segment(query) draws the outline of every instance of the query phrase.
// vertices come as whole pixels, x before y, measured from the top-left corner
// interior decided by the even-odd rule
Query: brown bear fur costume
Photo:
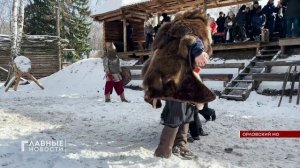
[[[211,34],[208,19],[205,13],[204,13],[199,9],[195,9],[184,12],[177,13],[174,20],[172,22],[166,23],[160,28],[158,33],[155,38],[152,47],[154,52],[153,55],[145,64],[142,71],[143,81],[143,87],[145,94],[145,101],[153,105],[153,101],[157,99],[174,100],[184,102],[188,102],[196,104],[200,104],[212,101],[216,98],[215,94],[202,83],[199,77],[193,74],[194,65],[190,65],[191,60],[189,60],[189,47],[195,43],[197,35],[202,41],[206,52],[210,55],[212,54],[211,41]],[[162,103],[159,101],[156,105],[160,107]]]

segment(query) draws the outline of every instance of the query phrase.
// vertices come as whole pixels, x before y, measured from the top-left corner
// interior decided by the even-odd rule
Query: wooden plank
[[[259,42],[242,42],[244,43],[240,43],[226,44],[216,44],[212,45],[213,51],[217,51],[230,50],[242,49],[257,48],[261,45],[260,44]]]
[[[0,66],[0,70],[5,71],[3,72],[8,72],[8,70]]]
[[[245,63],[227,63],[223,64],[208,64],[201,68],[206,69],[212,69],[227,68],[237,68],[241,69],[245,67],[244,64]],[[139,66],[125,66],[125,67],[130,69],[131,70],[141,70],[143,66],[141,65],[137,65]]]
[[[279,39],[279,45],[282,46],[291,46],[300,45],[300,38],[286,38],[284,39]]]
[[[202,74],[199,76],[203,79],[201,80],[208,81],[206,80],[213,81],[229,81],[233,78],[233,74]]]
[[[284,81],[286,74],[287,73],[263,73],[261,74],[252,74],[252,79],[256,81]],[[289,76],[288,81],[292,81],[292,72]],[[296,80],[299,80],[299,75],[300,73],[298,73],[298,77],[297,75]]]
[[[123,18],[123,38],[124,48],[124,52],[127,52],[127,31],[126,20],[127,19]]]
[[[293,66],[300,65],[300,60],[290,60],[286,61],[272,61],[258,62],[257,65],[260,66]]]
[[[203,79],[201,80],[208,81],[230,81],[232,79],[233,75],[234,74],[202,74],[199,76]],[[132,80],[142,80],[142,78],[140,74],[139,75],[135,74],[137,75],[132,75]]]
[[[203,67],[203,69],[211,69],[226,68],[236,68],[241,69],[245,67],[245,64],[243,63],[225,63],[223,64],[208,64]]]

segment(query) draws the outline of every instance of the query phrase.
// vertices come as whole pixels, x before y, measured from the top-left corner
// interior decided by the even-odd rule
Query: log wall
[[[21,46],[21,54],[27,57],[31,60],[32,64],[31,74],[33,74],[37,79],[48,76],[58,71],[59,69],[58,55],[57,38],[52,36],[24,36]],[[9,69],[10,55],[10,41],[5,40],[0,35],[0,66],[6,69]],[[0,71],[0,80],[6,80],[7,75],[4,71]],[[2,38],[2,43],[1,41]]]

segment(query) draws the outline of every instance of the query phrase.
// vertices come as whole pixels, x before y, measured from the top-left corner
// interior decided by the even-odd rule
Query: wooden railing
[[[200,75],[202,79],[202,80],[207,81],[221,81],[228,82],[233,78],[233,74],[228,74],[228,73],[226,74],[202,74]],[[245,64],[243,63],[226,63],[224,64],[208,64],[202,68],[205,69],[213,69],[230,68],[238,68],[239,70],[244,68],[245,66]],[[125,66],[125,67],[130,69],[131,70],[141,70],[143,67],[143,65],[138,65],[134,66]],[[134,74],[136,75],[132,75],[132,80],[142,80],[142,78],[141,74]],[[226,84],[225,82],[224,86]]]

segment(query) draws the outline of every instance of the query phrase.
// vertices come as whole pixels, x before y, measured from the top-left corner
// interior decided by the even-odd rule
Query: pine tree
[[[76,55],[74,56],[78,59],[83,57],[83,55],[87,55],[91,49],[88,43],[88,37],[90,30],[90,25],[92,24],[87,21],[91,13],[88,4],[90,0],[60,0],[61,2],[60,10],[61,18],[60,30],[61,34],[61,38],[69,40],[68,48],[75,49]],[[56,21],[55,9],[57,5],[56,0],[33,0],[33,3],[26,6],[25,11],[25,25],[24,29],[26,34],[39,35],[43,34],[52,35],[56,35]]]
[[[88,36],[90,32],[90,28],[91,22],[90,24],[87,20],[91,13],[88,5],[89,1],[87,0],[73,0],[73,4],[71,14],[72,12],[72,18],[70,24],[71,25],[69,35],[68,33],[68,38],[70,42],[70,46],[74,48],[76,52],[79,56],[81,59],[84,55],[88,55],[88,54],[91,49],[88,42]]]
[[[24,30],[25,34],[36,35],[55,35],[56,33],[55,20],[55,0],[34,0],[28,4],[25,8],[25,17]]]

